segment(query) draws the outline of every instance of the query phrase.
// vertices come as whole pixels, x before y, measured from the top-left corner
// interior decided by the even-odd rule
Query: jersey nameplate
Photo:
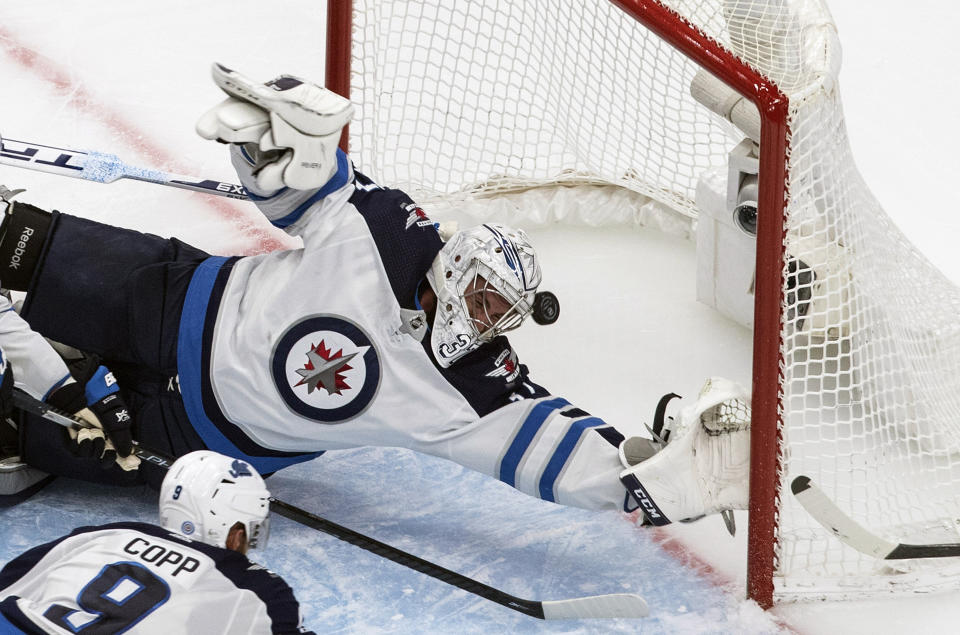
[[[192,573],[198,569],[200,565],[199,560],[170,547],[168,543],[160,544],[153,544],[142,538],[138,537],[133,539],[123,547],[123,551],[166,571],[173,577],[181,573]]]

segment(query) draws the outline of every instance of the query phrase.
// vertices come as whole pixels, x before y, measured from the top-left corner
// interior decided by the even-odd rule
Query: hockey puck
[[[547,325],[555,323],[559,317],[560,310],[559,301],[554,293],[547,291],[535,293],[532,315],[535,322],[541,325]]]

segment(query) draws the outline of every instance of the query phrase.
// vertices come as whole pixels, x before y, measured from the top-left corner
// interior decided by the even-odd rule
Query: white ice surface
[[[272,477],[268,482],[277,497],[520,597],[545,600],[600,593],[637,592],[649,599],[652,616],[642,621],[540,623],[278,517],[268,550],[255,557],[290,581],[303,605],[307,625],[318,632],[462,633],[525,632],[761,633],[778,630],[778,619],[802,633],[952,632],[960,621],[960,594],[868,602],[786,605],[766,614],[744,599],[746,515],[736,540],[727,537],[718,518],[656,532],[637,528],[621,515],[569,509],[528,498],[496,481],[441,460],[391,448],[335,452]],[[192,132],[196,117],[222,97],[208,78],[208,65],[215,59],[264,80],[280,72],[323,78],[324,2],[242,0],[78,3],[34,0],[0,6],[0,83],[3,99],[0,133],[11,138],[118,154],[128,163],[207,178],[235,181],[222,146],[203,141]],[[708,374],[750,381],[750,334],[694,302],[694,245],[650,231],[553,229],[536,231],[550,287],[563,301],[563,319],[552,328],[527,327],[511,338],[538,381],[628,432],[640,430],[659,396],[669,390],[692,396]],[[832,7],[844,46],[843,88],[849,129],[859,167],[890,214],[947,275],[960,282],[960,265],[954,244],[960,234],[957,190],[956,63],[960,46],[952,30],[960,10],[932,0],[917,0],[908,7],[888,0],[865,4],[844,0]],[[182,239],[215,253],[250,252],[293,243],[262,220],[251,205],[135,182],[104,185],[0,167],[0,183],[28,189],[27,201],[104,221]],[[62,535],[77,526],[126,519],[154,520],[154,497],[148,490],[106,488],[59,480],[26,504],[0,512],[0,564],[34,544]],[[702,564],[691,569],[675,556],[685,551]]]

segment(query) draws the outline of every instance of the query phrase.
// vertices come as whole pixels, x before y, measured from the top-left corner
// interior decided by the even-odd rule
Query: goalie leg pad
[[[52,214],[29,204],[15,202],[11,204],[0,231],[0,284],[7,289],[19,291],[27,291],[34,272],[42,256],[44,247],[53,219]]]
[[[53,481],[56,477],[22,463],[19,456],[13,456],[0,459],[0,509],[12,506],[25,500]]]
[[[680,411],[678,424],[665,448],[651,457],[622,471],[619,478],[641,507],[652,524],[661,525],[676,521],[695,518],[729,509],[747,509],[749,492],[750,410],[746,392],[735,383],[722,379],[710,379],[705,385],[697,402]]]

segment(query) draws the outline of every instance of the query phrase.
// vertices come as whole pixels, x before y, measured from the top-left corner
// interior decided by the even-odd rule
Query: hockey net
[[[331,1],[328,86],[350,94],[359,111],[350,128],[350,150],[359,166],[381,182],[406,189],[419,203],[456,204],[559,185],[596,184],[629,194],[629,204],[600,206],[571,220],[590,223],[645,222],[693,227],[701,212],[696,191],[705,174],[728,163],[731,149],[750,135],[759,138],[760,203],[753,387],[754,415],[749,589],[758,601],[845,597],[960,586],[960,565],[955,560],[911,561],[893,568],[844,546],[810,519],[789,493],[790,479],[807,474],[842,508],[873,531],[915,542],[956,541],[960,504],[960,292],[900,234],[873,197],[854,166],[846,135],[837,82],[840,49],[828,10],[817,0],[669,0],[476,2],[353,0],[352,32],[342,20],[348,3]],[[691,97],[691,83],[705,70],[742,92],[761,107],[745,119],[763,121],[762,136],[747,121],[734,125]],[[524,205],[510,205],[510,213],[523,215]]]

